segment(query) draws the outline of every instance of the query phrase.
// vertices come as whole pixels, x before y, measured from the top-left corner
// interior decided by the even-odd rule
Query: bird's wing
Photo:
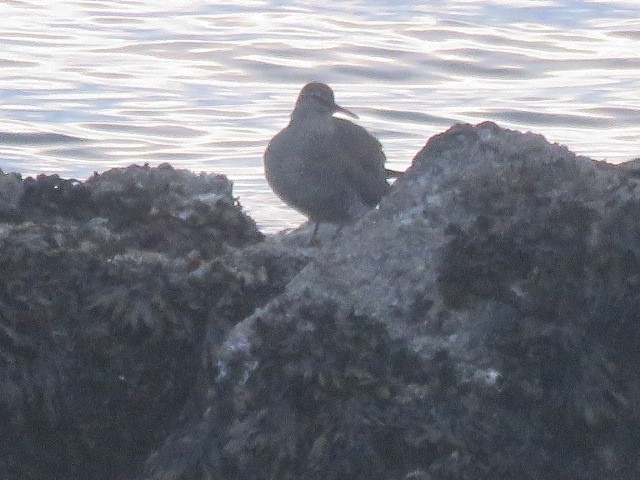
[[[362,127],[347,120],[335,118],[336,124],[335,133],[338,139],[338,143],[343,153],[344,164],[342,165],[347,179],[358,193],[364,203],[370,206],[375,206],[390,187],[386,180],[387,174],[384,166],[386,158],[379,141]]]

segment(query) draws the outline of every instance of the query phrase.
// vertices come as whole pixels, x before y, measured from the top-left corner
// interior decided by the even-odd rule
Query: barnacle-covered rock
[[[431,139],[377,209],[314,249],[301,247],[295,233],[264,239],[233,198],[227,180],[161,166],[118,169],[78,182],[52,176],[23,180],[18,175],[0,179],[9,191],[0,201],[0,279],[0,470],[7,479],[65,478],[228,479],[475,479],[479,478],[632,479],[640,477],[638,389],[640,282],[640,177],[637,162],[614,166],[579,157],[539,136],[509,131],[489,123],[457,126]]]
[[[209,350],[209,387],[196,396],[198,406],[147,461],[144,478],[306,479],[432,479],[639,478],[640,468],[636,447],[640,430],[638,368],[640,288],[640,178],[635,167],[606,165],[575,154],[536,135],[503,130],[491,122],[474,126],[461,124],[430,140],[379,207],[326,244],[280,295],[232,328],[220,344]]]
[[[0,174],[0,265],[0,431],[0,476],[4,479],[77,478],[131,478],[139,463],[165,439],[169,431],[200,389],[210,343],[223,338],[227,330],[277,293],[306,262],[306,257],[290,253],[284,246],[258,247],[262,235],[233,198],[229,181],[220,175],[198,175],[164,165],[157,168],[133,166],[95,175],[85,182],[63,179],[55,175],[24,179],[14,174]],[[241,247],[252,249],[248,255],[240,254]]]
[[[15,187],[5,189],[19,206],[16,219],[42,222],[63,218],[78,222],[95,221],[100,218],[104,219],[109,230],[120,235],[123,248],[135,248],[158,251],[175,256],[184,256],[195,248],[206,256],[219,255],[223,245],[241,246],[259,241],[262,237],[253,220],[242,212],[232,194],[232,183],[223,175],[194,173],[164,164],[157,167],[132,165],[126,168],[118,168],[94,175],[84,182],[61,178],[57,175],[42,175],[24,180],[18,194]],[[14,177],[3,176],[5,185]]]

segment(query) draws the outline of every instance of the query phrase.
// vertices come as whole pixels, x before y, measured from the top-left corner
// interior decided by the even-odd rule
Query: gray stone
[[[177,478],[206,475],[229,478],[397,479],[413,477],[469,479],[484,478],[635,479],[640,473],[636,446],[640,429],[638,376],[640,329],[637,319],[640,303],[640,180],[633,168],[612,166],[574,155],[563,146],[549,144],[542,136],[503,130],[491,122],[475,126],[459,125],[431,139],[376,210],[371,211],[316,253],[314,259],[287,285],[286,292],[234,327],[214,354],[216,393],[203,412],[191,415],[192,429],[208,424],[211,436],[200,444],[204,452],[183,466]],[[191,445],[188,434],[176,432],[147,464],[147,478],[160,478],[181,460],[181,441]]]

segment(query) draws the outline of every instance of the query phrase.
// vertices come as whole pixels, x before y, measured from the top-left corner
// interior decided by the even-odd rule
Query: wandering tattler
[[[290,123],[271,140],[264,154],[266,179],[273,190],[283,201],[316,223],[309,244],[314,242],[320,222],[343,225],[358,218],[378,204],[382,197],[391,188],[386,179],[393,174],[384,167],[385,158],[380,142],[363,128],[345,119],[335,118],[332,114],[339,112],[358,119],[355,114],[335,103],[333,90],[325,83],[311,82],[302,88],[290,118]]]

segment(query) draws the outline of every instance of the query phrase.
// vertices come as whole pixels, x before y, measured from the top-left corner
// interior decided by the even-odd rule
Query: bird
[[[303,87],[298,96],[288,125],[271,139],[264,153],[264,166],[266,179],[271,188],[284,202],[309,218],[315,225],[309,243],[313,244],[321,223],[337,224],[339,229],[357,219],[376,206],[391,187],[387,179],[400,173],[385,169],[386,157],[379,141],[364,128],[346,119],[333,116],[338,113],[357,119],[357,115],[336,103],[333,90],[326,83],[310,82]]]

